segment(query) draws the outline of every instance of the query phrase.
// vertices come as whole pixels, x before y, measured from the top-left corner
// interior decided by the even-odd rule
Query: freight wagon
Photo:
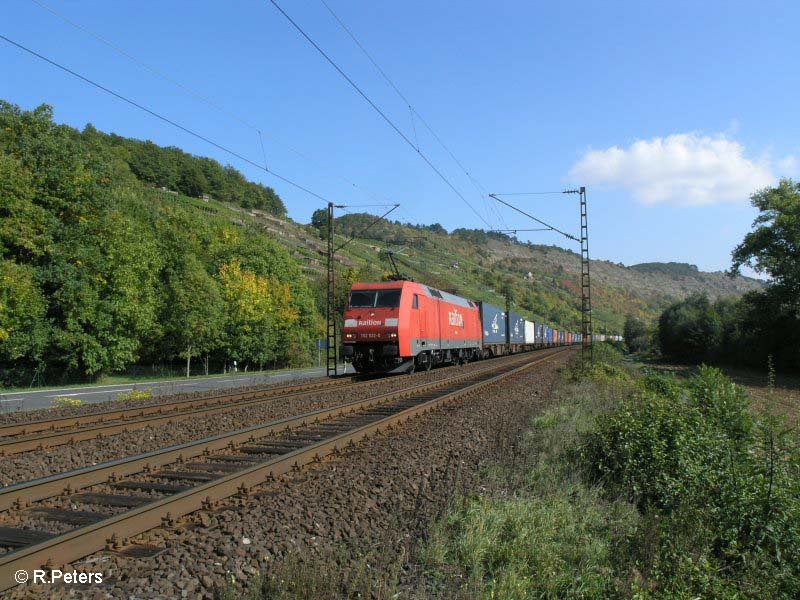
[[[507,340],[506,319],[506,313],[499,308],[486,302],[478,302],[480,317],[482,325],[482,348],[486,357],[499,356],[505,354],[505,345]]]
[[[524,325],[524,344],[527,346],[536,346],[537,342],[537,337],[536,333],[537,325],[533,322],[525,320]]]
[[[525,321],[521,315],[511,312],[509,315],[509,342],[511,346],[511,351],[516,352],[521,350],[521,347],[524,343],[524,335]]]

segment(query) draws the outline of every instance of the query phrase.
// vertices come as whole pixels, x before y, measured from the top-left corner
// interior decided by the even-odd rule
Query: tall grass
[[[557,406],[533,420],[515,462],[496,465],[488,474],[484,494],[460,499],[436,526],[421,556],[431,591],[440,596],[478,598],[594,598],[623,597],[794,598],[800,589],[800,458],[796,433],[774,419],[752,418],[746,394],[715,369],[704,368],[688,383],[662,376],[636,374],[614,350],[604,349],[593,369],[567,369],[558,390]]]
[[[300,552],[276,561],[251,590],[251,598],[458,598],[483,599],[582,598],[797,598],[800,585],[800,451],[796,432],[774,418],[753,417],[746,394],[715,369],[704,368],[691,380],[641,373],[611,347],[600,345],[595,366],[585,369],[577,365],[564,369],[550,408],[522,427],[506,414],[489,425],[498,434],[487,442],[487,453],[494,458],[478,493],[465,494],[455,485],[445,505],[436,508],[426,534],[410,552],[388,552],[389,547],[361,552],[349,547],[325,556]]]
[[[374,600],[389,600],[398,597],[400,574],[406,555],[401,551],[394,560],[388,561],[378,551],[361,552],[343,545],[323,556],[304,550],[293,551],[268,565],[265,573],[259,576],[254,586],[243,592],[232,585],[216,594],[219,600],[303,600],[311,598],[318,600],[339,600],[343,598],[370,598]]]
[[[608,411],[632,385],[630,375],[621,360],[599,363],[587,373],[576,367],[565,371],[562,383],[556,391],[555,407],[534,419],[525,435],[514,464],[508,462],[495,465],[486,475],[486,492],[482,495],[462,499],[446,517],[433,526],[429,542],[419,558],[426,567],[430,591],[437,595],[475,598],[588,597],[608,597],[617,594],[617,546],[635,532],[639,517],[631,503],[605,498],[601,488],[587,483],[587,472],[575,459],[575,448],[599,415]]]

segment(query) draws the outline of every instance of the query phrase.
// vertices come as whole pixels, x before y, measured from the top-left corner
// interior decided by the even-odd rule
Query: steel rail
[[[320,409],[251,426],[237,430],[140,454],[0,488],[0,511],[26,506],[32,502],[59,495],[67,489],[74,491],[105,482],[110,476],[121,477],[135,474],[147,468],[157,468],[176,461],[194,458],[238,444],[245,443],[256,437],[261,437],[303,425],[310,421],[320,420],[370,407],[376,404],[434,390],[497,368],[503,368],[508,363],[492,364],[484,369],[460,374],[447,379],[416,385],[343,404],[335,407]]]
[[[402,410],[396,413],[224,476],[105,519],[93,524],[82,526],[44,541],[20,549],[0,557],[0,591],[17,585],[12,576],[20,569],[30,571],[45,565],[65,565],[106,547],[109,539],[127,539],[233,495],[245,493],[251,488],[349,446],[454,399],[471,395],[486,387],[553,358],[567,349],[560,349],[532,361],[511,361],[431,384],[420,385],[374,398],[370,405],[383,404],[387,397],[404,398],[494,372],[500,373]],[[135,459],[107,464],[15,486],[18,490],[44,484],[52,491],[64,488],[46,485],[51,481],[68,479],[75,474],[107,472],[125,462],[131,463],[156,458],[149,453]],[[283,419],[265,427],[286,429],[292,419],[300,425],[307,425],[313,415],[313,423],[318,423],[339,409],[328,409],[289,419]],[[233,433],[239,442],[253,439],[258,426]],[[173,461],[187,452],[190,443],[167,450]],[[340,407],[340,414],[355,413],[365,400]],[[231,440],[230,436],[218,436],[202,441],[198,446],[210,441],[219,442]],[[80,486],[94,485],[85,481]]]
[[[279,394],[323,388],[342,385],[342,381],[352,382],[351,378],[344,379],[340,378],[311,382],[290,384],[240,392],[212,394],[157,404],[135,407],[100,410],[82,415],[41,419],[0,425],[0,438],[36,433],[42,431],[49,431],[98,422],[110,421],[162,413],[165,409],[174,410],[193,407],[207,403],[215,403],[223,401],[246,399],[253,397],[257,394]]]
[[[187,419],[192,417],[216,414],[277,400],[307,396],[330,387],[362,387],[371,384],[374,380],[354,382],[350,378],[345,384],[340,380],[330,380],[338,384],[327,383],[287,386],[281,388],[197,398],[139,408],[123,409],[91,413],[86,417],[95,417],[86,425],[80,416],[32,422],[37,425],[51,423],[50,427],[44,428],[28,436],[23,424],[14,424],[25,432],[0,440],[0,456],[16,454],[94,439],[104,436]],[[55,426],[60,423],[65,425],[60,428]],[[77,424],[88,426],[76,428]],[[0,437],[4,433],[0,427]]]

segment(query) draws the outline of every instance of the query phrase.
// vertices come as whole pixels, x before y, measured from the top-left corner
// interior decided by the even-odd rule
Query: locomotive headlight
[[[346,339],[355,339],[356,335],[355,333],[346,333],[345,336]]]
[[[395,332],[391,332],[390,334],[389,332],[389,337],[392,338],[397,338],[397,333]]]

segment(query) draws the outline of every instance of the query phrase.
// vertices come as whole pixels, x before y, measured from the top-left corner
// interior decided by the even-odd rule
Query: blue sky
[[[727,269],[731,250],[749,229],[755,214],[748,201],[749,193],[784,176],[800,176],[800,122],[797,115],[800,4],[793,2],[447,2],[439,0],[391,2],[327,0],[413,105],[488,192],[548,191],[587,185],[592,257],[630,264],[658,260],[690,261],[706,271]],[[262,130],[269,167],[339,203],[400,202],[397,219],[424,223],[439,222],[448,228],[486,226],[288,23],[268,1],[39,1],[226,109],[225,114],[128,59],[29,0],[5,1],[3,34],[261,163],[258,133],[228,114],[238,115]],[[44,102],[54,105],[57,120],[80,128],[89,121],[102,130],[176,146],[235,165],[249,177],[273,186],[282,196],[292,218],[306,223],[321,201],[288,186],[0,41],[0,97],[29,109]],[[358,49],[318,0],[282,1],[282,6],[412,140],[415,136],[421,148],[493,227],[533,227],[524,217],[486,201]],[[514,197],[519,206],[559,227],[578,233],[578,205],[574,195]],[[575,247],[558,235],[537,233],[522,239]]]

